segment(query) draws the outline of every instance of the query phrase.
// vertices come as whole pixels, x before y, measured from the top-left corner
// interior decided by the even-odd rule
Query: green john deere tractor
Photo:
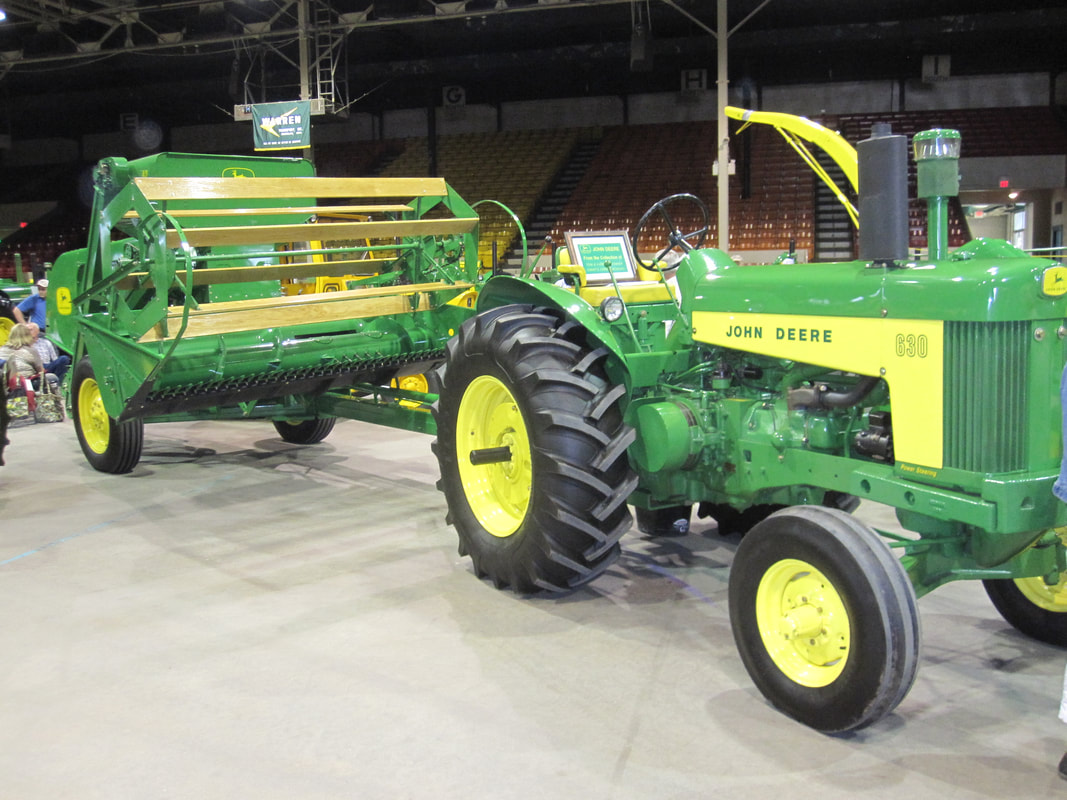
[[[326,436],[338,416],[431,432],[452,524],[478,575],[522,593],[569,591],[590,581],[613,563],[636,508],[639,529],[656,536],[684,529],[694,509],[726,529],[746,531],[736,553],[729,586],[731,624],[742,660],[759,689],[784,712],[821,731],[847,731],[878,721],[903,699],[915,678],[921,642],[916,598],[952,580],[979,579],[1006,620],[1031,637],[1067,646],[1066,511],[1050,494],[1062,455],[1058,383],[1067,355],[1067,266],[1020,251],[1003,241],[976,240],[950,254],[944,234],[946,199],[955,193],[959,134],[936,129],[915,137],[920,196],[929,201],[930,257],[912,260],[907,251],[907,141],[880,129],[856,149],[805,119],[729,110],[733,115],[771,124],[828,150],[859,188],[860,259],[843,263],[740,266],[725,252],[701,247],[709,226],[707,208],[693,195],[673,196],[655,204],[632,232],[573,233],[548,273],[484,276],[476,266],[478,215],[440,179],[337,179],[312,177],[307,162],[166,154],[135,162],[109,158],[98,166],[90,245],[56,260],[49,311],[63,347],[75,355],[72,413],[84,453],[96,469],[120,474],[136,467],[145,422],[195,418],[269,419],[286,440],[311,444]],[[905,537],[874,530],[848,515],[861,498],[895,507]],[[343,292],[283,296],[278,281],[355,274]],[[658,256],[644,262],[634,243],[649,225],[669,231]],[[412,390],[404,379],[445,362],[439,393]],[[367,215],[358,221],[315,223],[344,214]]]
[[[931,256],[909,258],[907,216],[907,139],[879,129],[855,151],[805,120],[771,115],[809,141],[829,141],[846,174],[858,174],[861,256],[848,263],[739,265],[725,252],[700,247],[708,228],[707,209],[694,196],[672,196],[653,206],[628,239],[598,233],[571,236],[563,262],[541,281],[495,276],[478,293],[477,313],[451,338],[438,407],[436,449],[452,522],[477,574],[520,592],[568,590],[589,581],[613,562],[635,506],[640,530],[659,535],[687,526],[693,508],[725,527],[746,530],[732,565],[728,601],[735,640],[750,677],[774,705],[804,723],[829,733],[856,729],[883,717],[902,700],[915,678],[921,645],[916,598],[954,579],[981,579],[1001,615],[1020,631],[1044,641],[1067,646],[1067,588],[1064,540],[1067,511],[1050,493],[1062,456],[1058,382],[1067,357],[1067,266],[1020,251],[1004,241],[977,240],[948,253],[944,201],[958,190],[959,133],[935,129],[915,136],[919,195],[929,201]],[[674,248],[683,255],[669,281],[632,252],[643,227],[658,221],[670,231],[656,262]],[[906,537],[874,530],[849,515],[859,498],[893,506]],[[687,233],[674,224],[684,203],[698,205],[697,222]]]

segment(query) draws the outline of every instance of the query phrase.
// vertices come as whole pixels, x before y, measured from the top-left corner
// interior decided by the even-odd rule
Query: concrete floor
[[[687,538],[648,540],[631,531],[618,564],[588,588],[561,599],[522,599],[476,579],[447,525],[428,437],[343,421],[323,445],[296,448],[277,439],[269,423],[201,423],[148,426],[144,459],[130,476],[96,474],[83,460],[70,422],[12,430],[6,466],[0,470],[0,799],[121,798],[493,798],[612,799],[689,798],[1026,798],[1067,792],[1055,769],[1067,743],[1067,728],[1057,720],[1065,653],[1020,636],[999,618],[977,583],[946,586],[921,601],[925,652],[916,685],[893,715],[854,736],[828,738],[773,711],[752,686],[734,649],[726,608],[727,575],[736,543],[701,522]],[[887,520],[885,508],[863,506],[860,517]]]

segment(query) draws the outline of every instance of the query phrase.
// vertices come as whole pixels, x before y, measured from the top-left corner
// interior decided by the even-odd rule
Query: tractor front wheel
[[[276,431],[283,440],[289,443],[303,445],[309,445],[321,442],[332,432],[337,419],[333,417],[324,417],[292,422],[285,420],[274,420],[273,424]]]
[[[626,450],[635,434],[623,421],[620,404],[624,388],[611,383],[604,370],[606,348],[592,349],[584,342],[583,329],[548,311],[522,306],[507,306],[489,310],[467,320],[448,344],[448,361],[435,411],[438,437],[433,446],[440,465],[441,483],[449,508],[449,522],[457,528],[460,554],[471,556],[476,574],[519,592],[566,591],[594,579],[618,557],[620,539],[633,522],[625,501],[636,485],[636,477],[628,465]]]
[[[1037,640],[1060,647],[1067,647],[1067,573],[1061,573],[1056,584],[1048,585],[1042,577],[984,580],[983,584],[987,594],[1002,617],[1019,631]],[[1067,527],[1057,530],[1062,540],[1067,537]]]
[[[804,505],[781,510],[755,526],[739,544],[729,578],[729,606],[732,631],[743,662],[755,685],[773,705],[802,723],[826,733],[844,732],[867,726],[892,711],[909,691],[916,675],[920,648],[919,620],[914,591],[900,563],[876,533],[841,510]]]
[[[71,414],[81,448],[90,465],[98,471],[113,474],[122,474],[131,472],[140,459],[143,446],[143,420],[132,419],[120,423],[111,418],[105,410],[100,388],[88,358],[82,358],[74,368],[71,398],[72,406]]]

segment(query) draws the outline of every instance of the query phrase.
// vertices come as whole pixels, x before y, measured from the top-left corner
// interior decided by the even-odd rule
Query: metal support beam
[[[729,37],[727,8],[729,0],[718,0],[717,13],[717,77],[716,81],[717,87],[718,196],[718,248],[724,251],[729,251],[729,131],[725,108],[728,104],[728,41]]]

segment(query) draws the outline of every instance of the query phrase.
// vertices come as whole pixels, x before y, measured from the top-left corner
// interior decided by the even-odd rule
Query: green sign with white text
[[[257,104],[252,105],[252,112],[254,140],[254,150],[261,151],[304,149],[310,147],[310,101],[291,101]]]

